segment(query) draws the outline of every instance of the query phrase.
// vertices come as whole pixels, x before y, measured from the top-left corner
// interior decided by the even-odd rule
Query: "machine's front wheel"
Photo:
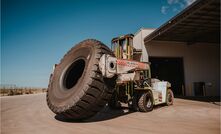
[[[148,112],[153,110],[153,96],[151,91],[147,91],[146,93],[143,93],[139,99],[138,104],[139,110],[142,112]]]
[[[169,89],[167,91],[167,97],[166,100],[167,98],[166,103],[169,107],[169,105],[173,105],[174,96],[172,91],[173,90]]]

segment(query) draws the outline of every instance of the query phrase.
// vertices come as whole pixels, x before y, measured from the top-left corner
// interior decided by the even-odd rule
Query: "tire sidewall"
[[[173,105],[174,100],[174,96],[172,91],[173,90],[169,89],[167,91],[167,99],[166,97],[167,101],[166,103],[169,107],[169,105]],[[171,97],[171,101],[169,101],[169,94]]]
[[[86,42],[83,42],[78,45],[72,49],[68,52],[57,66],[54,71],[53,77],[52,77],[51,81],[52,81],[48,91],[49,97],[50,103],[56,107],[65,107],[70,106],[74,103],[78,101],[83,95],[83,91],[88,88],[87,85],[88,80],[90,75],[94,60],[95,60],[96,49],[91,45]],[[78,60],[79,59],[84,59],[85,63],[85,67],[83,73],[76,84],[76,85],[71,88],[67,90],[65,88],[62,83],[64,75],[68,68],[74,61]]]
[[[148,111],[152,111],[153,109],[153,99],[152,92],[151,91],[147,91],[144,95],[143,98],[144,96],[144,101],[143,99],[144,103],[143,101],[145,108],[145,109],[148,113]],[[150,107],[147,107],[147,105],[149,98],[151,103]]]

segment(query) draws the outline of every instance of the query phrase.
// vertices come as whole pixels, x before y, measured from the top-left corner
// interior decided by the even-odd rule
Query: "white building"
[[[220,96],[220,17],[220,1],[216,0],[198,0],[186,9],[157,29],[141,29],[135,34],[134,39],[134,44],[136,48],[141,49],[146,47],[148,54],[144,52],[141,58],[141,61],[148,62],[148,57],[151,63],[152,76],[161,79],[170,81],[173,85],[172,89],[176,95],[197,96]]]

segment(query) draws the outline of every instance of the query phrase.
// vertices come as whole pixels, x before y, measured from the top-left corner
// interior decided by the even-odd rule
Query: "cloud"
[[[167,14],[167,11],[169,7],[167,6],[162,6],[161,9],[161,13],[166,14]]]
[[[191,5],[192,3],[196,1],[197,0],[167,0],[167,2],[169,5],[176,4],[182,5],[183,7]]]
[[[171,11],[176,12],[179,10],[177,8],[172,8],[174,9]]]
[[[167,4],[162,6],[161,9],[161,13],[163,14],[167,14],[169,12],[179,12],[185,8],[190,5],[197,0],[167,0]]]
[[[179,2],[179,0],[167,0],[167,3],[170,5],[175,4]]]
[[[188,6],[192,4],[192,3],[196,1],[197,0],[185,0],[186,5]]]

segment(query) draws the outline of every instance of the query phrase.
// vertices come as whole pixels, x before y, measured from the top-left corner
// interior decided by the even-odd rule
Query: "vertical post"
[[[114,44],[115,48],[114,46],[115,55],[117,58],[117,45],[115,41]]]
[[[150,71],[148,73],[150,79],[151,77],[151,70],[150,67],[148,71]]]
[[[131,96],[133,96],[133,88],[134,90],[133,85],[133,80],[131,83]]]
[[[118,39],[117,50],[117,54],[118,52],[117,57],[118,58],[120,58],[119,54],[120,54],[119,50],[120,51],[119,47],[120,49],[120,41]]]
[[[128,53],[128,59],[130,59],[130,41],[128,37],[128,42],[127,46],[128,50],[127,55]]]
[[[126,59],[128,59],[128,41],[126,37],[125,41],[126,53]]]

